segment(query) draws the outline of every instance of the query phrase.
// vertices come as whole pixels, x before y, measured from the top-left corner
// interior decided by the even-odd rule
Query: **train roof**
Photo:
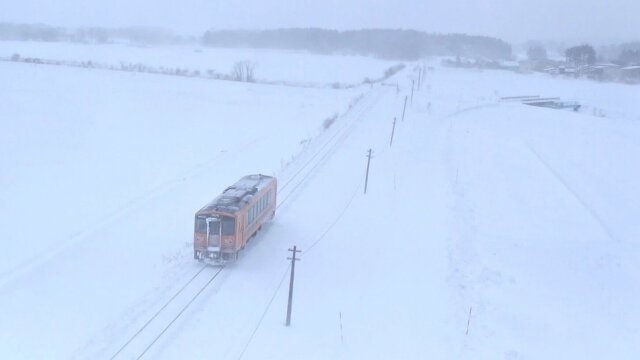
[[[270,176],[259,174],[245,176],[229,187],[221,194],[197,212],[199,213],[220,212],[233,213],[239,210],[244,205],[249,202],[254,195],[268,185],[274,178]]]

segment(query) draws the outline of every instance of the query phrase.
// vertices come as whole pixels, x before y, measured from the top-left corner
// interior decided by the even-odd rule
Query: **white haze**
[[[0,22],[41,23],[68,27],[89,26],[147,26],[167,28],[183,33],[197,35],[210,28],[219,29],[239,28],[258,29],[289,27],[317,27],[339,29],[382,28],[401,28],[443,33],[464,33],[499,37],[508,41],[522,41],[530,39],[572,41],[586,41],[599,43],[640,40],[640,29],[637,25],[640,2],[633,0],[604,1],[600,0],[544,0],[532,1],[490,0],[482,1],[456,0],[387,0],[383,1],[345,0],[273,0],[217,1],[195,0],[174,1],[162,0],[65,0],[54,1],[35,0],[11,1],[3,0],[0,4]]]

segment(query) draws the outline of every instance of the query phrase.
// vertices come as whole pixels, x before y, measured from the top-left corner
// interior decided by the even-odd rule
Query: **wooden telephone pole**
[[[396,118],[394,117],[393,123],[391,136],[390,141],[390,147],[392,146],[393,140],[395,129],[396,122]]]
[[[291,260],[291,266],[290,283],[288,301],[287,313],[286,322],[286,326],[289,326],[291,321],[292,302],[293,290],[294,279],[295,267],[295,262],[301,260],[296,257],[296,253],[302,252],[296,249],[296,246],[294,246],[293,249],[287,249],[292,252],[292,256],[286,259]]]
[[[415,80],[412,80],[411,98],[411,106],[413,103],[414,90],[415,84]]]
[[[407,101],[408,100],[408,96],[405,96],[404,104],[403,108],[402,119],[401,121],[404,121],[405,114]]]
[[[367,191],[369,172],[370,167],[370,163],[372,156],[372,149],[369,149],[368,152],[367,159],[368,157],[367,165],[365,181],[364,193],[365,195]]]

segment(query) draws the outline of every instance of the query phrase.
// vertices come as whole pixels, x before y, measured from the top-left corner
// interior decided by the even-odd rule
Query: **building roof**
[[[244,205],[250,202],[251,198],[270,183],[273,177],[259,174],[245,176],[229,187],[221,194],[197,212],[212,212],[216,211],[220,212],[233,213],[239,210]]]

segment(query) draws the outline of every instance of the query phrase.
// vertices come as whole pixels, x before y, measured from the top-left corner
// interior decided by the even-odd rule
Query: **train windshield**
[[[196,219],[195,231],[198,233],[206,233],[207,230],[206,217],[200,216],[199,215]]]
[[[235,219],[231,217],[223,217],[221,222],[222,226],[222,235],[234,235],[235,233]]]

